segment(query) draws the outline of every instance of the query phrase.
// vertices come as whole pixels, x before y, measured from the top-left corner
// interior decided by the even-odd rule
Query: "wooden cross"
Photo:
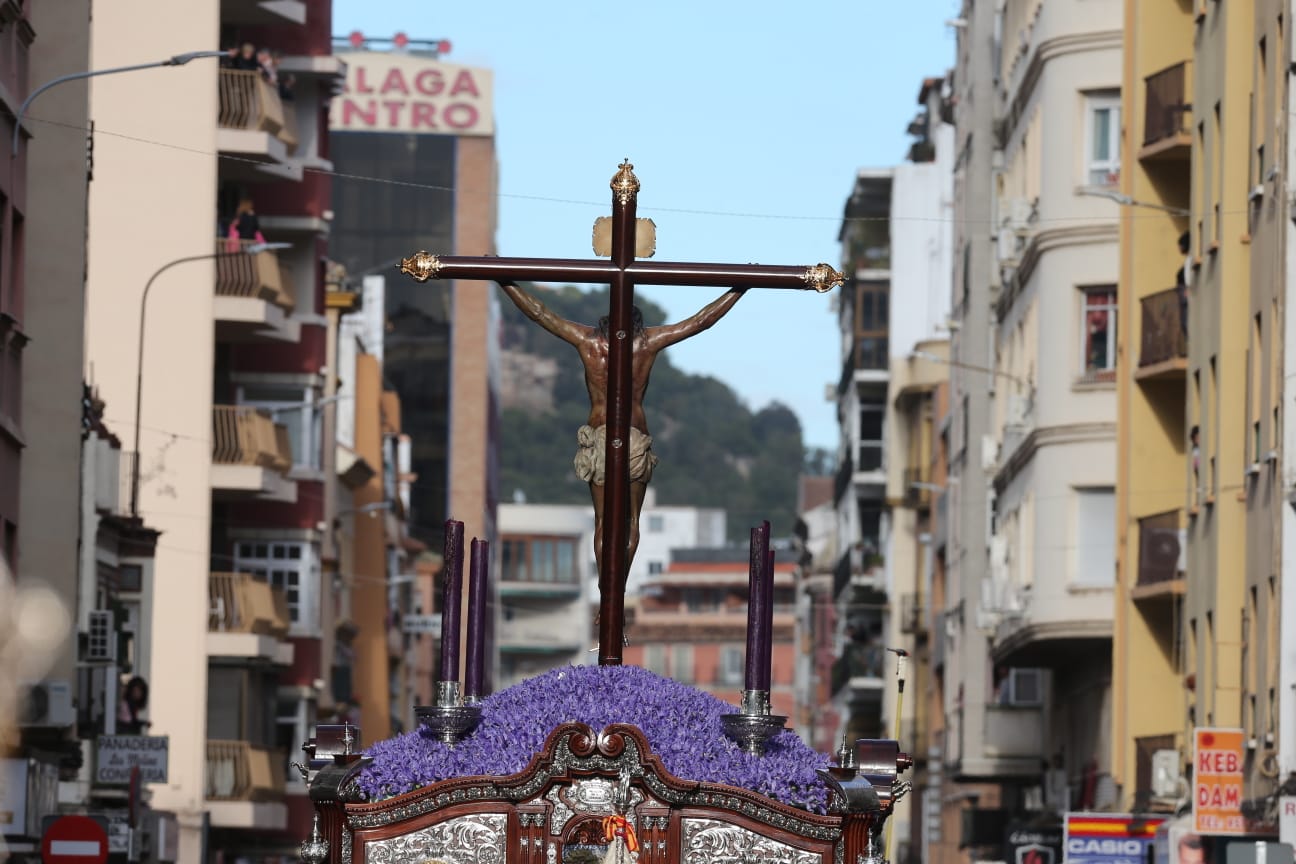
[[[845,277],[826,264],[807,266],[777,266],[650,262],[636,259],[637,195],[641,185],[626,159],[611,181],[612,203],[610,261],[570,259],[440,256],[421,251],[401,263],[400,271],[421,282],[431,279],[468,279],[502,281],[601,283],[610,285],[605,497],[603,520],[602,570],[600,574],[599,665],[621,665],[623,640],[624,580],[629,537],[630,473],[629,467],[632,399],[633,302],[635,285],[811,289],[824,293],[843,283]]]

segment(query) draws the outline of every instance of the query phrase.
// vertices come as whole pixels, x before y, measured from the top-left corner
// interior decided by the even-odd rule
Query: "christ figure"
[[[591,405],[587,422],[577,432],[578,448],[574,462],[577,475],[589,484],[595,512],[594,548],[599,572],[603,572],[603,536],[609,344],[607,316],[601,319],[598,326],[583,325],[557,316],[533,295],[511,282],[501,282],[501,287],[516,306],[529,318],[554,335],[575,347],[581,359]],[[692,316],[677,323],[645,328],[639,308],[633,307],[631,434],[629,457],[630,483],[630,517],[626,571],[615,575],[623,592],[639,540],[639,519],[647,487],[657,461],[642,404],[654,361],[660,351],[711,327],[731,309],[747,289],[735,287]]]

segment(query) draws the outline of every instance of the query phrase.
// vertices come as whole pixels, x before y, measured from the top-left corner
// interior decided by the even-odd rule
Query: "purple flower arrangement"
[[[359,775],[359,787],[370,801],[388,798],[451,777],[513,774],[523,770],[554,728],[566,722],[582,722],[597,731],[618,722],[639,727],[667,769],[681,779],[738,786],[815,813],[826,813],[827,789],[814,770],[830,765],[828,757],[809,748],[792,731],[784,731],[768,743],[764,757],[750,756],[724,735],[719,718],[738,709],[711,695],[634,666],[570,666],[551,671],[489,696],[483,701],[480,725],[452,748],[421,729],[374,744],[366,753],[374,759]]]

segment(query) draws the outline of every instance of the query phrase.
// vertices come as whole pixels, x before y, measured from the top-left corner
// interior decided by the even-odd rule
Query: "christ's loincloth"
[[[583,424],[577,434],[579,447],[574,460],[575,471],[581,480],[600,486],[605,484],[606,458],[606,426],[593,427]],[[630,481],[649,483],[658,459],[652,451],[652,437],[633,427],[631,431],[629,461]]]

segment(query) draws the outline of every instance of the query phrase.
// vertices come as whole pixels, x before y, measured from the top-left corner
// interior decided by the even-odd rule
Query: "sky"
[[[656,260],[841,266],[837,234],[856,170],[902,162],[911,140],[904,131],[918,111],[917,97],[923,78],[942,75],[954,63],[954,33],[943,23],[958,12],[958,0],[802,0],[796,1],[666,0],[637,4],[463,0],[453,5],[416,0],[334,0],[334,34],[450,40],[447,62],[492,68],[500,187],[498,245],[500,255],[589,258],[592,221],[611,212],[609,182],[623,158],[629,158],[641,183],[637,214],[657,224]],[[769,290],[748,292],[731,313],[711,330],[670,349],[671,361],[688,372],[715,376],[730,385],[754,411],[775,400],[790,406],[801,420],[805,444],[837,450],[835,406],[824,395],[840,376],[839,337],[828,294]],[[671,321],[686,317],[715,297],[712,289],[643,287],[637,291],[666,309]]]

